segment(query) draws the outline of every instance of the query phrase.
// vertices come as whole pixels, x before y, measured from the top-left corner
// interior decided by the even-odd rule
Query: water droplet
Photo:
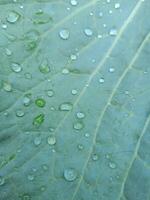
[[[62,74],[69,74],[69,70],[66,68],[65,67],[62,71]]]
[[[70,168],[66,169],[64,171],[64,178],[68,181],[74,181],[77,177],[77,173],[74,169]]]
[[[42,10],[38,10],[40,11],[37,11],[34,15],[32,19],[34,24],[45,24],[51,21],[52,23],[52,19],[53,20],[51,16],[49,16],[46,12],[45,14]]]
[[[2,24],[2,28],[5,29],[7,28],[7,24]]]
[[[32,74],[28,73],[26,73],[24,74],[26,79],[32,79]]]
[[[99,16],[100,18],[103,17],[103,13],[101,12],[99,12]]]
[[[93,31],[91,29],[87,28],[84,30],[85,35],[90,37],[91,36],[93,35]]]
[[[0,186],[4,185],[5,181],[5,180],[1,175],[0,177]]]
[[[81,144],[79,144],[78,147],[79,150],[83,150],[83,145]]]
[[[12,63],[11,66],[12,71],[16,72],[17,73],[21,72],[22,68],[20,64],[16,63]]]
[[[12,55],[12,51],[7,48],[5,49],[6,53],[7,56],[11,56]]]
[[[81,112],[79,112],[76,114],[77,118],[81,119],[85,117],[85,114]]]
[[[3,89],[8,92],[11,92],[12,91],[12,87],[10,83],[6,82],[3,82]]]
[[[51,145],[55,145],[56,143],[56,139],[54,135],[50,135],[47,140],[48,144]]]
[[[24,96],[23,100],[23,104],[26,106],[30,106],[28,105],[30,104],[31,100],[28,96]]]
[[[116,168],[116,164],[113,162],[109,162],[109,166],[111,169],[115,169]]]
[[[20,16],[21,15],[16,12],[16,11],[12,11],[8,14],[7,19],[7,21],[10,23],[15,23],[19,20]]]
[[[27,177],[29,181],[33,181],[34,180],[34,176],[31,174],[30,173]]]
[[[41,115],[36,116],[33,121],[33,125],[38,126],[40,126],[44,121],[45,115],[43,114],[39,114]]]
[[[116,70],[112,67],[110,67],[109,70],[110,73],[112,73]]]
[[[72,89],[71,93],[73,94],[71,95],[76,95],[78,93],[76,89]]]
[[[21,200],[31,200],[31,198],[28,194],[24,194],[21,198]]]
[[[100,78],[99,81],[100,83],[104,83],[104,78]]]
[[[99,157],[98,156],[97,154],[93,154],[92,156],[92,160],[95,161],[97,161]]]
[[[66,40],[69,38],[70,34],[68,29],[62,29],[61,31],[60,29],[59,35],[61,39]]]
[[[78,4],[77,0],[71,0],[70,2],[72,6],[76,6]]]
[[[19,117],[23,117],[25,113],[24,112],[23,110],[17,110],[16,112],[16,116]]]
[[[46,190],[46,187],[44,186],[43,185],[40,189],[42,192]]]
[[[35,100],[35,104],[39,107],[41,107],[41,108],[45,106],[46,102],[43,98],[39,98]]]
[[[76,60],[77,58],[77,56],[73,54],[70,56],[71,60]]]
[[[41,144],[41,138],[40,137],[36,137],[34,140],[34,144],[37,146]]]
[[[79,130],[83,129],[84,126],[83,123],[79,122],[75,122],[77,123],[74,123],[73,128],[77,130]]]
[[[109,33],[111,37],[112,36],[116,36],[117,34],[117,29],[113,28],[112,28]]]
[[[72,110],[73,106],[71,103],[67,102],[63,103],[62,103],[59,108],[61,111],[68,111]]]
[[[48,97],[50,97],[54,96],[54,91],[52,90],[48,90],[47,93]]]
[[[120,8],[120,3],[115,3],[115,8],[118,9]]]
[[[48,169],[48,167],[45,163],[42,167],[44,171],[47,171]]]
[[[46,74],[50,72],[50,68],[48,64],[48,61],[46,60],[45,59],[39,67],[40,72],[44,74]]]
[[[91,135],[89,133],[85,133],[85,137],[89,138],[88,137]]]

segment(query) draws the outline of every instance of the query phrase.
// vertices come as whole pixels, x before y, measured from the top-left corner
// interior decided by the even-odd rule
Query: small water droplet
[[[64,172],[64,179],[65,177],[66,181],[70,181],[70,182],[75,180],[77,177],[77,171],[76,173],[75,169],[69,168],[67,169],[65,169]]]
[[[101,12],[99,12],[99,16],[100,18],[103,17],[103,13]]]
[[[24,106],[29,106],[29,105],[31,101],[31,100],[28,96],[24,96],[23,101]]]
[[[25,73],[24,75],[26,79],[32,79],[32,74],[28,73]]]
[[[92,160],[95,161],[97,161],[99,157],[98,156],[97,154],[93,154],[92,156]]]
[[[112,73],[116,70],[112,67],[110,67],[109,70],[110,73]]]
[[[85,35],[90,37],[91,36],[93,35],[93,31],[91,29],[88,28],[84,29],[84,31]]]
[[[115,169],[116,168],[116,164],[113,162],[109,162],[109,166],[111,169]]]
[[[12,72],[13,70],[16,74],[17,73],[21,72],[22,68],[20,64],[16,63],[12,63],[11,66]]]
[[[73,94],[71,95],[76,95],[78,93],[76,89],[72,89],[71,93]]]
[[[62,29],[61,31],[60,29],[59,35],[61,39],[66,40],[69,38],[70,34],[68,29]]]
[[[8,92],[11,92],[12,90],[12,85],[11,84],[7,82],[3,82],[3,89]]]
[[[43,114],[39,114],[41,115],[36,116],[33,121],[33,125],[38,126],[40,126],[44,121],[45,115]]]
[[[6,53],[7,56],[11,56],[12,55],[12,51],[7,48],[5,49]]]
[[[78,147],[79,150],[83,150],[83,148],[84,148],[82,144],[79,144]]]
[[[104,83],[104,78],[100,78],[99,81],[100,83]]]
[[[76,6],[78,4],[77,0],[71,0],[70,2],[72,6]]]
[[[5,180],[1,175],[0,177],[0,186],[4,185],[5,181]]]
[[[85,114],[82,112],[77,112],[76,116],[77,116],[78,119],[81,119],[85,117]]]
[[[16,116],[19,117],[23,117],[25,113],[24,112],[23,110],[17,110],[16,112]]]
[[[41,144],[41,138],[40,137],[36,137],[34,140],[34,144],[37,146]]]
[[[34,176],[31,174],[30,173],[27,177],[29,181],[33,181],[34,180]]]
[[[10,23],[15,23],[19,20],[20,16],[20,14],[15,11],[11,11],[8,15],[7,17],[7,21]]]
[[[89,133],[85,133],[85,137],[89,138],[88,137],[91,135]]]
[[[53,97],[54,95],[54,91],[52,90],[48,90],[47,93],[48,97]]]
[[[113,28],[112,28],[109,33],[111,37],[112,36],[116,36],[117,34],[117,29]]]
[[[23,197],[22,195],[21,200],[31,200],[31,197],[27,194],[23,194]]]
[[[33,16],[32,19],[33,23],[38,25],[43,24],[47,24],[45,23],[52,22],[53,21],[52,17],[48,14],[43,12],[40,8]]]
[[[47,171],[48,169],[48,167],[45,163],[42,167],[44,171]]]
[[[48,144],[51,145],[55,145],[56,143],[56,137],[54,135],[50,135],[47,140]]]
[[[2,28],[5,29],[7,29],[7,24],[2,24]]]
[[[62,70],[62,74],[69,74],[69,69],[65,68]]]
[[[74,54],[73,54],[70,56],[71,60],[76,60],[77,58],[78,57]]]
[[[45,59],[39,67],[40,72],[44,74],[46,74],[50,72],[50,68],[48,64],[48,61],[46,60]]]
[[[45,186],[41,186],[40,190],[42,191],[42,192],[46,190],[46,187]]]
[[[120,8],[120,3],[115,3],[115,8],[118,9]]]
[[[46,101],[42,98],[39,98],[35,100],[35,103],[37,106],[42,108],[43,107],[46,105]]]
[[[74,123],[73,128],[77,130],[79,130],[83,129],[84,126],[83,123],[79,122],[75,122],[77,123]]]
[[[62,103],[59,108],[61,111],[68,111],[72,110],[73,106],[71,103],[67,102],[63,103]]]

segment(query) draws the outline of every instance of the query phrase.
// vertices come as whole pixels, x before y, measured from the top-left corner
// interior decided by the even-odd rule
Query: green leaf
[[[62,0],[0,0],[0,114],[0,200],[107,200],[150,200],[150,138],[149,134],[150,130],[150,81],[150,19],[150,0]]]

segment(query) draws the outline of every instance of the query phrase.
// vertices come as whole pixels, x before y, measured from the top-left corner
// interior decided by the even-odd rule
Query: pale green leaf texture
[[[150,200],[150,0],[43,0],[0,0],[0,137],[0,200]]]

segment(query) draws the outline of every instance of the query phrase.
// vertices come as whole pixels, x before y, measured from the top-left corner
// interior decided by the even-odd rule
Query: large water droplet
[[[11,66],[12,71],[16,72],[17,73],[21,72],[22,68],[20,64],[16,63],[12,63]]]
[[[68,111],[72,110],[73,106],[71,103],[67,102],[63,103],[62,103],[59,108],[61,111]]]
[[[41,108],[45,106],[46,102],[43,98],[39,98],[35,100],[35,104],[39,107],[41,107]]]
[[[75,169],[69,168],[67,169],[65,169],[64,172],[64,178],[68,181],[74,181],[77,177],[77,171],[76,173]]]
[[[15,11],[11,11],[8,15],[7,17],[7,21],[10,23],[15,23],[19,20],[20,16],[20,14]]]
[[[64,39],[62,40],[67,40],[69,38],[70,34],[68,29],[64,29],[60,30],[59,34],[60,38]]]

